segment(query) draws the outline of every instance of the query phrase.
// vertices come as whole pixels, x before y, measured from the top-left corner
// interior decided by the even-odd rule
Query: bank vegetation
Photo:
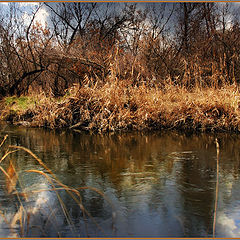
[[[233,3],[133,3],[63,3],[39,3],[27,19],[22,17],[21,5],[14,3],[8,3],[8,15],[3,10],[0,22],[0,53],[1,57],[0,74],[1,118],[15,124],[53,128],[66,128],[102,132],[124,130],[150,130],[167,128],[199,130],[204,131],[227,130],[240,131],[239,95],[240,69],[240,20],[237,14],[237,4]],[[45,24],[37,21],[37,16],[42,10],[50,13]]]

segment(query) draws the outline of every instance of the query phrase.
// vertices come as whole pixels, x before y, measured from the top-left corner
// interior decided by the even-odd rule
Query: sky
[[[38,11],[35,17],[34,21],[39,23],[44,26],[46,25],[49,14],[45,7],[43,5]],[[26,20],[27,26],[30,23],[32,14],[31,15],[31,10],[30,12],[26,11],[30,8],[37,8],[39,7],[39,3],[35,2],[36,3],[22,3],[24,2],[20,3],[20,7],[26,9],[23,16],[24,20]]]
[[[22,13],[22,17],[26,25],[28,25],[30,22],[33,14],[36,10],[41,4],[41,8],[38,11],[35,17],[34,22],[37,22],[44,26],[46,26],[46,22],[47,23],[50,16],[50,14],[49,10],[43,3],[39,2],[16,2],[16,3],[21,11]],[[0,9],[8,9],[10,3],[6,2],[0,2]],[[232,5],[233,8],[238,9],[240,6],[240,2],[233,2]],[[147,4],[145,3],[140,3],[139,6],[141,8],[145,6]],[[173,3],[169,3],[169,4],[170,9]],[[226,3],[221,3],[216,3],[220,5]]]
[[[46,8],[42,3],[38,2],[19,2],[15,3],[17,4],[22,13],[22,17],[26,25],[28,25],[30,22],[34,11],[39,7],[40,7],[40,3],[42,5],[40,9],[38,11],[35,17],[34,22],[37,22],[44,26],[45,26],[48,19],[49,14]],[[7,10],[9,6],[10,3],[6,2],[0,2],[0,8],[5,9]]]

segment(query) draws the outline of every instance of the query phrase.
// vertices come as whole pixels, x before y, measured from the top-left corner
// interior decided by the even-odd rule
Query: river
[[[27,171],[33,169],[46,172],[31,155],[21,150],[12,154],[1,163],[2,168],[9,171],[9,161],[13,163],[18,174],[18,181],[16,185],[17,192],[36,191],[26,198],[13,192],[9,195],[5,176],[1,173],[0,182],[0,207],[1,211],[0,230],[0,237],[22,236],[29,237],[197,237],[212,237],[216,190],[216,173],[217,157],[215,143],[217,137],[220,145],[219,164],[219,186],[217,198],[216,227],[215,237],[240,237],[240,135],[221,133],[187,133],[169,132],[105,134],[100,135],[70,131],[53,131],[41,129],[27,128],[2,124],[0,133],[1,139],[8,133],[8,137],[1,149],[1,157],[5,153],[8,145],[24,146],[29,149],[41,159],[54,173],[59,181],[74,188],[87,187],[91,188],[80,189],[82,205],[77,204],[65,190],[53,191],[53,187],[43,174]],[[31,213],[24,216],[24,212],[30,209]]]

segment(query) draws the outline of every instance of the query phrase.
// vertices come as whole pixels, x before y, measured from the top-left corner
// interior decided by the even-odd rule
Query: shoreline
[[[77,85],[69,89],[62,98],[58,98],[48,97],[43,94],[35,94],[19,97],[7,97],[1,100],[2,104],[0,114],[1,120],[7,121],[15,125],[22,125],[32,127],[41,127],[53,129],[74,129],[102,133],[106,132],[139,131],[145,130],[150,131],[170,129],[182,131],[211,132],[221,131],[228,132],[240,132],[240,94],[236,85],[227,85],[221,88],[195,88],[190,91],[183,87],[179,87],[172,85],[168,85],[163,89],[153,88],[149,88],[144,85],[137,87],[133,87],[122,84],[118,82],[111,82],[97,88],[86,86],[81,87]]]

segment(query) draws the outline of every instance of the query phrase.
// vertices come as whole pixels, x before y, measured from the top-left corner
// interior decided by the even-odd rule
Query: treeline
[[[211,86],[220,87],[225,84],[240,83],[240,20],[238,19],[236,3],[216,3],[212,2],[196,3],[104,3],[62,2],[60,3],[41,3],[28,20],[24,18],[18,3],[9,3],[8,13],[2,11],[0,21],[0,96],[22,95],[31,92],[43,92],[55,97],[64,95],[69,88],[76,84],[98,87],[109,81],[117,80],[127,85],[138,86],[143,84],[148,87],[163,87],[167,84],[183,86],[188,89]],[[42,25],[36,21],[37,14],[43,8],[49,12],[49,18],[46,25]]]

